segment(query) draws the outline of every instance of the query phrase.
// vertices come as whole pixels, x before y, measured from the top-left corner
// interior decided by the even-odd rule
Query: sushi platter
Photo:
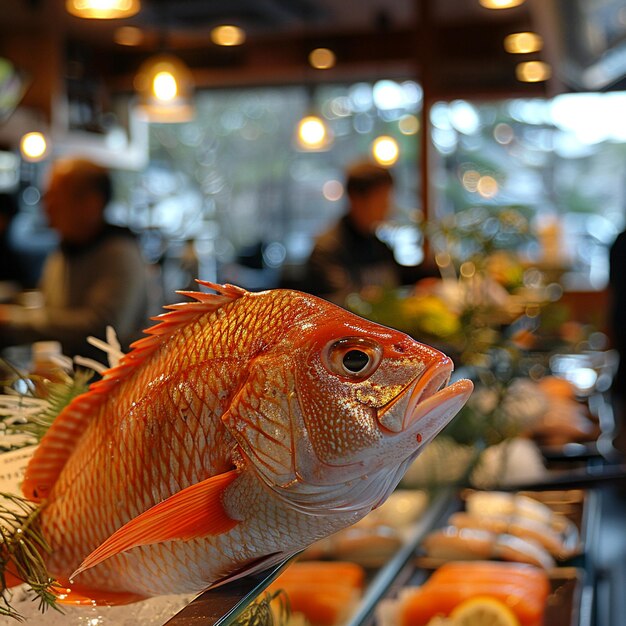
[[[324,599],[315,600],[316,589],[311,588],[308,594],[311,614],[304,623],[328,626],[399,626],[422,623],[414,620],[404,621],[398,618],[399,606],[447,563],[462,570],[464,578],[476,565],[524,571],[528,569],[542,581],[541,620],[538,624],[561,626],[589,626],[593,593],[591,578],[592,566],[588,559],[587,544],[597,531],[597,501],[594,492],[578,489],[492,494],[467,490],[459,493],[449,489],[443,490],[433,497],[424,512],[404,535],[404,542],[380,567],[363,567],[363,578],[360,598],[348,602],[344,598],[341,611],[331,615],[319,610],[326,603]],[[554,512],[556,523],[563,522],[563,538],[568,554],[547,568],[497,558],[463,561],[427,557],[423,546],[429,535],[446,524],[450,518],[463,511],[473,498],[492,495],[499,501],[503,495],[518,497],[533,510],[531,501],[538,504],[535,513]],[[264,590],[270,582],[279,589],[282,580],[274,581],[278,572],[274,569],[266,580],[261,576],[232,590],[231,606],[238,592],[240,601],[236,608],[225,612],[217,618],[220,594],[231,593],[226,587],[206,592],[168,621],[167,626],[184,626],[198,623],[222,626],[233,624],[250,599]],[[306,561],[306,552],[298,563],[326,565],[331,573],[333,560],[327,555],[323,561]],[[343,560],[340,568],[346,572]],[[295,610],[300,607],[296,598]],[[330,586],[338,586],[336,579]]]

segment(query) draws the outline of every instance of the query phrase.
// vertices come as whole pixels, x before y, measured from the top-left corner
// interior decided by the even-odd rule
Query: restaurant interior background
[[[87,19],[70,13],[85,1],[3,0],[0,10],[0,190],[17,194],[21,208],[10,233],[15,246],[30,263],[29,289],[35,288],[43,260],[57,243],[41,208],[48,167],[57,156],[80,154],[112,168],[116,193],[107,218],[136,232],[152,271],[154,313],[200,278],[255,289],[298,285],[315,237],[345,211],[344,168],[353,160],[368,155],[391,168],[395,181],[393,217],[377,232],[393,249],[398,261],[411,266],[434,258],[443,279],[391,293],[369,290],[353,295],[343,304],[359,314],[401,329],[452,354],[458,369],[469,369],[477,386],[462,414],[419,458],[418,482],[403,482],[408,489],[461,484],[479,489],[550,486],[578,496],[581,550],[561,571],[575,572],[573,607],[559,608],[559,593],[548,609],[560,613],[561,623],[601,626],[624,623],[626,569],[625,500],[621,491],[604,499],[601,487],[624,484],[624,457],[612,446],[616,429],[609,394],[617,360],[607,335],[609,248],[626,223],[626,0],[513,0],[513,8],[497,9],[502,0],[141,0],[141,9],[129,18]],[[443,514],[436,506],[415,533],[413,549]],[[506,444],[521,444],[515,464]],[[567,380],[566,398],[554,381],[556,376]],[[368,620],[379,597],[368,596]],[[368,624],[358,612],[350,626]]]
[[[608,248],[624,223],[626,176],[625,60],[626,8],[621,0],[529,1],[505,10],[488,10],[476,0],[262,1],[221,2],[146,0],[140,12],[129,19],[84,19],[69,14],[62,2],[50,0],[9,0],[0,17],[0,55],[2,59],[0,184],[5,190],[19,187],[22,212],[14,227],[13,240],[32,261],[33,286],[43,257],[54,242],[40,213],[40,187],[52,156],[81,152],[115,168],[117,195],[109,218],[140,232],[147,258],[158,265],[164,296],[187,282],[190,264],[204,277],[260,289],[296,281],[316,235],[343,211],[342,168],[354,158],[369,154],[377,138],[391,137],[393,171],[397,179],[394,218],[382,234],[406,265],[423,259],[423,232],[433,235],[425,244],[439,251],[436,228],[482,226],[482,238],[515,252],[521,260],[555,272],[567,294],[596,291],[576,312],[587,319],[602,310],[608,274]],[[139,70],[162,54],[184,62],[181,92],[175,102],[150,104],[137,78]],[[320,143],[302,147],[295,136],[301,118],[318,114],[328,133]],[[504,48],[507,35],[530,31],[539,35],[539,50],[517,54]],[[23,135],[42,131],[48,143],[44,154],[24,158],[19,147]],[[243,29],[243,40],[235,45],[217,45],[213,28],[229,24]],[[527,223],[530,236],[515,237],[502,231],[501,217],[509,211]],[[549,73],[524,78],[521,74],[527,62]],[[460,256],[476,253],[467,242]],[[309,55],[321,48],[321,62]]]

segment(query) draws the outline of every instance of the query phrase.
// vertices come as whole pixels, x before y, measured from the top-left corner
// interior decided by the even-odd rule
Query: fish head
[[[246,399],[246,406],[255,405],[257,417],[248,412],[235,435],[247,457],[268,486],[300,508],[321,514],[332,509],[371,508],[381,502],[398,483],[409,464],[419,453],[455,416],[470,396],[474,385],[466,379],[448,385],[454,365],[449,357],[401,332],[365,320],[329,303],[320,301],[316,305],[318,313],[310,318],[303,318],[286,333],[283,348],[277,354],[265,356],[254,384],[264,398]]]
[[[457,413],[467,400],[473,388],[471,381],[462,380],[448,385],[454,366],[451,359],[439,351],[415,340],[403,333],[347,315],[340,321],[320,327],[314,334],[308,352],[297,364],[296,383],[299,406],[305,429],[298,441],[302,453],[298,455],[298,474],[310,483],[323,484],[352,479],[414,458]]]

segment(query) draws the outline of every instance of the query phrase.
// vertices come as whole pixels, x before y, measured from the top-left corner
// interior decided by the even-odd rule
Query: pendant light
[[[139,95],[138,110],[149,122],[170,123],[178,123],[187,122],[193,119],[195,113],[193,101],[194,89],[194,82],[190,69],[177,57],[170,54],[159,54],[146,60],[140,68],[135,78],[135,88]]]
[[[304,115],[298,122],[295,131],[294,143],[297,150],[314,152],[317,151],[325,151],[329,149],[333,142],[333,135],[327,121],[322,117],[316,104],[316,85],[310,83],[305,86],[307,103],[307,109]]]
[[[380,135],[374,141],[371,147],[372,155],[378,164],[384,167],[390,167],[395,164],[398,159],[400,152],[398,142],[392,137],[384,135]]]
[[[522,4],[526,1],[524,0],[479,0],[480,5],[488,9],[499,10],[504,9],[513,8]]]
[[[298,122],[296,133],[296,140],[298,148],[307,151],[322,151],[328,149],[332,140],[327,124],[319,115],[311,114],[305,116]]]
[[[246,34],[244,30],[237,25],[224,24],[214,27],[210,34],[211,40],[215,45],[229,47],[240,46],[246,41]]]
[[[93,19],[117,19],[130,17],[138,13],[140,9],[140,0],[66,0],[66,10],[71,14],[80,18]]]

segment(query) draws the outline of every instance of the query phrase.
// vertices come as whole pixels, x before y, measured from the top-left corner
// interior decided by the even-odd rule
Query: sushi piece
[[[268,590],[271,594],[282,590],[287,595],[291,612],[295,614],[301,613],[312,626],[336,626],[344,622],[355,606],[362,594],[365,578],[365,571],[358,565],[348,562],[301,561],[293,564],[270,585]]]
[[[437,616],[448,617],[462,603],[472,598],[488,596],[500,601],[514,613],[521,626],[538,626],[542,624],[546,601],[550,591],[550,587],[547,575],[544,570],[527,564],[478,561],[469,563],[465,562],[451,562],[442,566],[420,587],[405,590],[399,600],[398,626],[424,626]]]
[[[572,550],[567,544],[566,537],[547,524],[539,521],[517,516],[498,515],[490,516],[480,516],[464,512],[457,512],[450,516],[448,523],[460,529],[486,530],[492,533],[503,534],[509,534],[524,539],[533,541],[541,546],[551,554],[554,558],[563,559],[571,556]]]
[[[483,529],[471,528],[459,528],[455,526],[447,526],[431,533],[422,541],[422,546],[429,557],[447,560],[464,560],[487,559],[492,558],[535,565],[547,569],[555,566],[555,561],[548,551],[540,544],[532,540],[506,533],[498,533]]]

